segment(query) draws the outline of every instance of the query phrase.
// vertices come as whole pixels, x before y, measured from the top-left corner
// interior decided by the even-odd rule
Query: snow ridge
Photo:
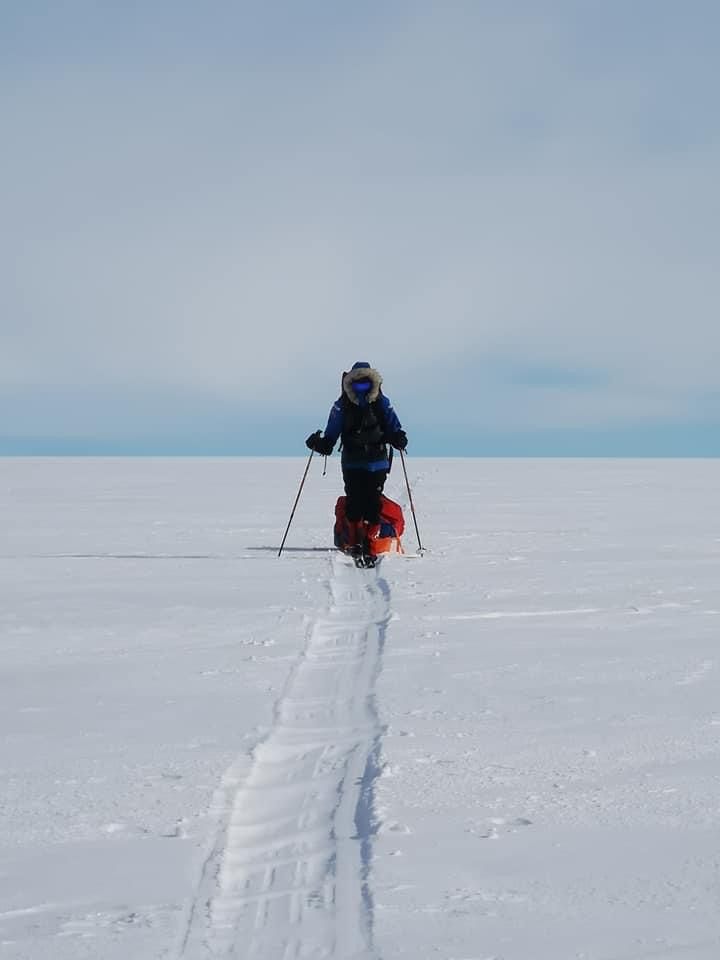
[[[331,560],[330,607],[312,626],[305,648],[276,707],[273,728],[255,750],[247,776],[239,777],[239,764],[230,769],[221,788],[218,838],[207,860],[180,951],[181,958],[240,957],[250,960],[377,960],[372,946],[372,899],[368,879],[374,818],[372,805],[381,731],[374,699],[375,680],[380,670],[385,631],[390,615],[390,592],[376,570],[361,571],[337,556]]]

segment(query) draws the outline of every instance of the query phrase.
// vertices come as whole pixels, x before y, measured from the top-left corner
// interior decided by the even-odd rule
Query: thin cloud
[[[217,8],[213,19],[167,3],[151,14],[95,13],[84,35],[67,20],[57,36],[28,20],[3,73],[6,144],[0,181],[3,215],[0,380],[22,408],[30,395],[66,397],[75,389],[100,397],[109,383],[115,392],[208,398],[209,409],[280,415],[291,405],[316,420],[335,392],[340,369],[367,356],[386,373],[389,394],[406,396],[423,416],[449,419],[459,404],[470,426],[512,429],[610,425],[695,415],[703,397],[716,390],[720,331],[713,312],[718,301],[720,128],[712,98],[719,78],[714,46],[720,14],[704,3],[690,16],[674,4],[604,4],[601,11],[570,4],[399,4],[391,15],[372,5],[346,29],[325,3],[313,7],[328,14],[321,40],[299,24]],[[482,378],[499,356],[520,371],[556,371],[556,383]],[[112,423],[130,433],[142,414],[121,403]],[[90,427],[69,401],[55,428]],[[590,369],[603,373],[581,391],[561,373]],[[436,385],[432,404],[415,393],[419,381]],[[42,426],[40,401],[31,406]]]

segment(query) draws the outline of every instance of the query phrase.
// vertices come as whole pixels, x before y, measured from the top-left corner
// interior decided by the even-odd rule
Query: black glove
[[[334,443],[321,436],[321,431],[319,430],[309,436],[306,441],[306,447],[323,456],[327,456],[331,454],[333,449]]]
[[[390,438],[390,442],[393,447],[399,450],[403,451],[407,448],[408,440],[404,431],[400,429],[393,434]]]

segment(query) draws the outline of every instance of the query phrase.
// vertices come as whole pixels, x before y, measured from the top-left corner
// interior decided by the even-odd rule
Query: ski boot
[[[356,566],[367,568],[372,568],[376,566],[377,558],[371,549],[371,536],[372,528],[365,520],[362,524],[358,524],[360,535],[359,544],[360,550],[355,560]]]
[[[347,520],[348,538],[345,550],[346,554],[351,556],[356,566],[362,566],[363,550],[363,521],[353,521]]]

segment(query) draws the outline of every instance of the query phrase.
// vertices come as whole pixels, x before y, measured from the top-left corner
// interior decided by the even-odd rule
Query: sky
[[[359,359],[374,364],[410,438],[409,452],[425,455],[720,456],[720,113],[720,7],[712,0],[374,0],[359,5],[328,0],[196,3],[185,0],[11,0],[0,5],[0,404],[0,454],[305,454],[304,437],[324,425],[344,370]]]

